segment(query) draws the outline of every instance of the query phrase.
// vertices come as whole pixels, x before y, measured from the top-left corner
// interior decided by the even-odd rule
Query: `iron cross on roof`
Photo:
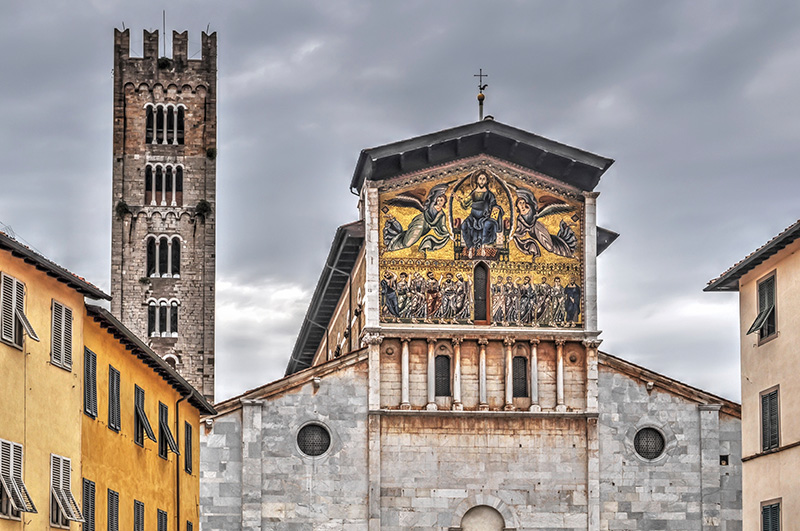
[[[488,74],[482,74],[482,67],[479,71],[479,74],[474,75],[474,77],[479,77],[479,93],[477,97],[479,104],[479,120],[483,120],[483,104],[485,97],[483,91],[489,84],[483,84],[483,77],[488,77]]]

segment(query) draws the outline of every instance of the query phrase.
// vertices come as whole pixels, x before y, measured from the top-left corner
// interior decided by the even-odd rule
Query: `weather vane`
[[[479,120],[483,120],[483,104],[485,97],[483,91],[489,84],[483,84],[483,78],[488,76],[488,74],[482,74],[482,67],[479,71],[479,74],[475,74],[474,77],[479,77],[479,82],[478,86],[479,90],[479,93],[477,97],[479,104]]]

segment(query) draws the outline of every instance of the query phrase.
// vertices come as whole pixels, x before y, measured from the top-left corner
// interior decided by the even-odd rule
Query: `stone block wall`
[[[704,406],[657,387],[648,391],[646,382],[601,366],[599,374],[599,416],[601,529],[634,530],[690,530],[741,531],[741,471],[740,420],[720,412],[719,406]],[[640,457],[633,448],[636,431],[644,427],[653,427],[664,435],[666,447],[664,455],[652,461]],[[729,457],[727,466],[720,466],[720,453]]]

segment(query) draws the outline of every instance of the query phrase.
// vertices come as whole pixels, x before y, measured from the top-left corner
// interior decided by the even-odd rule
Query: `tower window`
[[[159,301],[151,300],[148,303],[148,335],[151,337],[178,337],[178,332],[179,302],[174,300],[170,302],[163,300]]]
[[[177,236],[168,237],[166,236],[157,237],[153,236],[149,236],[146,245],[147,250],[146,265],[146,273],[148,277],[180,278],[181,239]]]
[[[146,132],[145,141],[149,144],[157,144],[182,145],[184,142],[184,128],[185,112],[183,104],[160,104],[155,106],[151,104],[147,104],[145,111],[146,115]]]
[[[528,397],[527,374],[527,358],[520,356],[515,356],[512,361],[512,373],[513,397]]]
[[[145,204],[152,206],[182,206],[183,178],[183,167],[179,165],[174,165],[148,164],[145,168]]]
[[[450,383],[450,357],[446,355],[438,355],[435,359],[435,396],[451,396]]]

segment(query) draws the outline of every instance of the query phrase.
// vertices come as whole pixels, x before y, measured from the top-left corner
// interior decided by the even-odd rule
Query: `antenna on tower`
[[[162,10],[162,27],[163,49],[163,57],[166,57],[166,29],[165,14],[165,10]]]

